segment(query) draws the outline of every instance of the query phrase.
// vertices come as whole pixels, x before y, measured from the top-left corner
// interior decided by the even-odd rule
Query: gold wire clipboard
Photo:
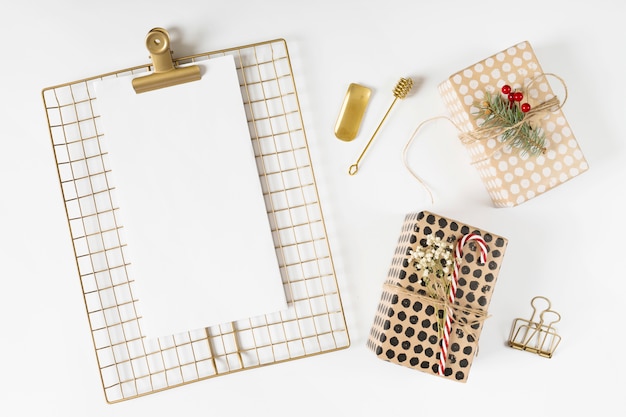
[[[100,142],[104,134],[93,104],[97,99],[93,86],[94,81],[106,78],[148,72],[152,66],[148,64],[47,88],[42,92],[71,238],[105,398],[108,403],[116,403],[206,379],[347,348],[350,342],[323,216],[286,42],[281,39],[194,55],[173,60],[177,66],[227,55],[234,55],[253,146],[289,308],[284,311],[213,326],[179,335],[149,339],[142,335],[135,306],[138,301],[133,295],[133,281],[127,276],[124,252],[126,245],[119,231],[122,227],[116,216],[118,210],[106,155],[101,151]]]

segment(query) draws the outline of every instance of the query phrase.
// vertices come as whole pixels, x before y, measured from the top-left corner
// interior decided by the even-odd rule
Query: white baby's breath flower
[[[432,234],[426,236],[426,247],[419,246],[414,250],[409,250],[409,260],[413,268],[419,272],[419,276],[418,283],[426,287],[431,291],[440,291],[442,287],[448,286],[451,279],[451,267],[453,260],[453,245],[449,242],[444,241],[439,237]]]

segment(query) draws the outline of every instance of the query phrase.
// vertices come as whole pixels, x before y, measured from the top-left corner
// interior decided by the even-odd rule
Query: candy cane
[[[452,323],[452,318],[454,313],[451,307],[454,303],[458,284],[459,268],[463,255],[462,247],[469,241],[475,241],[478,245],[481,251],[480,258],[481,263],[486,264],[487,248],[484,239],[478,234],[470,233],[463,236],[457,243],[455,250],[455,255],[453,273],[448,295],[448,300],[449,306],[447,311],[441,344],[441,352],[439,362],[439,367],[438,374],[442,376],[444,375],[448,353]]]

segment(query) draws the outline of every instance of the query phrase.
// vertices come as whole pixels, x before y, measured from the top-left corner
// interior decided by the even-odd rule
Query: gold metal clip
[[[551,358],[561,340],[561,338],[553,327],[553,325],[561,320],[560,314],[551,309],[551,301],[545,297],[537,296],[531,300],[533,312],[529,320],[519,319],[515,319],[512,326],[508,343],[510,347],[535,353],[543,357]],[[548,305],[538,313],[538,308],[536,304],[538,300],[542,300]]]
[[[172,57],[172,52],[170,48],[170,41],[168,32],[164,29],[160,28],[154,28],[148,34],[146,38],[146,45],[153,63],[153,73],[149,75],[135,78],[132,82],[133,87],[136,93],[141,93],[184,83],[194,81],[201,80],[200,69],[197,65],[182,67],[175,67]]]

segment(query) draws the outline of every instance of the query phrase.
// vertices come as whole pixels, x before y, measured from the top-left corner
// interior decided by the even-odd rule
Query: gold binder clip
[[[553,327],[553,325],[561,320],[560,314],[551,309],[551,304],[550,300],[542,296],[536,296],[531,301],[533,312],[529,320],[519,319],[515,319],[512,326],[508,343],[510,347],[535,353],[543,357],[551,358],[561,340],[561,338]],[[542,310],[538,310],[537,301],[542,300],[548,305]]]
[[[146,45],[153,63],[153,73],[149,75],[140,77],[133,79],[132,84],[136,93],[141,93],[197,80],[201,79],[200,70],[198,66],[175,67],[172,57],[172,52],[170,48],[170,41],[168,32],[164,29],[160,28],[154,28],[148,34],[146,38]]]

